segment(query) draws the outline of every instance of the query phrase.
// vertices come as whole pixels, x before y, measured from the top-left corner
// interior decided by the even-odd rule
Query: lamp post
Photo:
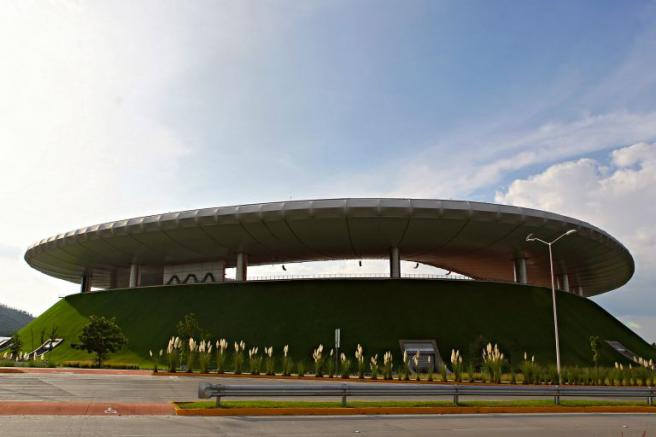
[[[551,276],[552,294],[553,315],[555,338],[558,384],[562,385],[560,357],[559,338],[557,315],[555,284],[553,260],[552,249],[552,245],[562,238],[576,232],[576,229],[571,229],[549,242],[545,241],[530,234],[526,237],[526,241],[529,242],[537,241],[548,246],[549,251],[550,269]]]

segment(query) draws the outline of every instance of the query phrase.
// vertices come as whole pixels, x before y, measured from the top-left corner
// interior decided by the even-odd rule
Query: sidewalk
[[[153,374],[152,370],[126,369],[106,369],[84,368],[48,368],[26,367],[0,367],[0,374],[5,373],[12,373],[55,374],[61,373],[64,374],[84,374],[107,375],[151,375]]]
[[[56,415],[79,416],[129,416],[146,415],[150,416],[157,415],[174,415],[174,406],[169,403],[132,403],[110,402],[44,402],[22,401],[2,401],[0,404],[0,416],[7,415]]]

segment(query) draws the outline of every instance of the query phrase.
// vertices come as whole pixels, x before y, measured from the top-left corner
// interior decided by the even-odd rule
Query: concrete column
[[[569,292],[570,290],[569,281],[567,273],[563,273],[560,277],[560,289],[563,291]]]
[[[526,258],[516,258],[514,261],[514,274],[516,283],[527,284],[528,282],[527,273]]]
[[[91,276],[92,276],[91,272],[86,272],[82,275],[81,280],[81,288],[80,293],[85,293],[91,291]]]
[[[225,282],[225,266],[226,264],[224,260],[220,260],[219,262],[218,260],[218,274],[216,278],[216,282]]]
[[[237,254],[236,271],[236,281],[239,281],[243,282],[247,280],[247,276],[248,256],[246,253],[241,252]]]
[[[399,254],[399,250],[396,246],[390,249],[390,278],[396,279],[401,278],[400,258]]]
[[[109,289],[113,289],[117,288],[117,277],[118,273],[116,269],[115,269],[110,272],[110,280]]]
[[[138,287],[140,282],[139,278],[140,274],[139,270],[139,265],[137,264],[131,264],[130,269],[129,284],[129,288],[134,288]]]

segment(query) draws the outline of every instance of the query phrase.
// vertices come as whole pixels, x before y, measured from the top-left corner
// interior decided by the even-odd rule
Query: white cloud
[[[256,23],[259,30],[279,25],[279,17],[267,16],[267,20],[252,12],[270,8],[246,2],[224,4],[209,16],[203,6],[164,1],[116,2],[39,2],[27,0],[3,5],[0,20],[0,157],[2,164],[0,175],[0,241],[4,246],[20,248],[21,253],[36,240],[77,227],[115,219],[186,207],[185,180],[181,161],[193,158],[193,148],[162,122],[161,112],[172,106],[171,95],[186,72],[209,57],[227,64],[235,63],[255,50],[264,33],[243,31]],[[55,295],[76,290],[76,286],[49,278],[30,269],[19,255],[1,257],[3,280],[0,286],[0,301],[38,314],[53,303]]]
[[[645,138],[656,138],[656,113],[636,113],[618,112],[586,117],[569,122],[548,123],[531,130],[500,134],[479,132],[462,134],[447,139],[420,156],[405,162],[397,173],[395,187],[391,190],[393,195],[406,195],[410,192],[429,197],[441,197],[466,196],[480,189],[499,183],[506,174],[535,165],[550,163],[607,149],[618,145],[641,141]]]
[[[536,127],[512,131],[503,126],[476,127],[466,131],[453,132],[431,147],[426,148],[423,152],[409,156],[402,155],[392,162],[367,172],[345,175],[324,185],[314,186],[311,193],[330,193],[334,196],[378,196],[438,198],[466,198],[482,190],[489,190],[503,182],[509,174],[522,173],[533,167],[539,167],[641,141],[656,139],[656,112],[631,112],[619,111],[593,115],[586,115],[574,120],[544,123]]]
[[[159,40],[173,56],[163,59],[142,46],[157,47],[154,29],[139,25],[117,27],[119,17],[111,11],[84,3],[40,3],[22,2],[4,6],[0,19],[0,122],[0,153],[3,165],[0,174],[1,241],[6,245],[21,248],[21,252],[35,240],[79,226],[100,221],[138,209],[146,196],[155,205],[163,206],[174,191],[178,161],[189,149],[164,126],[158,123],[149,105],[153,96],[159,94],[185,62],[183,47],[176,44],[165,33]],[[3,282],[0,286],[0,301],[38,313],[51,304],[60,290],[68,291],[76,287],[31,272],[20,256],[2,257]]]
[[[547,210],[575,217],[589,222],[609,232],[627,246],[636,261],[636,273],[633,279],[622,289],[594,299],[610,308],[624,320],[636,320],[638,316],[644,321],[634,326],[641,334],[652,340],[656,339],[656,318],[651,314],[656,303],[652,287],[656,282],[656,229],[654,222],[656,215],[656,144],[638,143],[630,146],[616,149],[612,153],[608,165],[592,159],[582,159],[560,163],[552,166],[540,173],[527,178],[513,181],[507,190],[496,193],[496,202]]]

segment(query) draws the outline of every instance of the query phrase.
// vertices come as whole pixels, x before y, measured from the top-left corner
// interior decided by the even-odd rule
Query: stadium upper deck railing
[[[261,281],[282,280],[305,279],[348,279],[359,278],[366,279],[371,278],[390,279],[389,273],[332,273],[330,274],[292,274],[270,275],[261,275],[248,277],[248,281]],[[474,280],[464,275],[451,273],[450,275],[445,274],[441,275],[437,274],[420,274],[402,273],[400,278],[407,279],[437,279],[460,280]]]

